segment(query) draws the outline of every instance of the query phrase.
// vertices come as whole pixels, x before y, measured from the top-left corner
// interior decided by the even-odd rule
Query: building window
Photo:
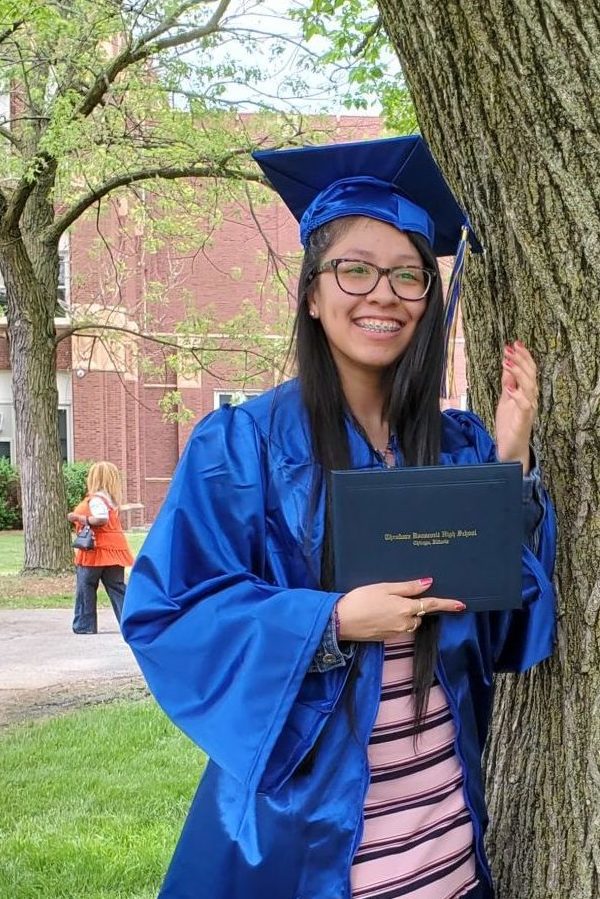
[[[13,411],[11,405],[0,403],[0,456],[8,459],[14,463],[16,459],[16,435],[13,423]],[[70,449],[70,433],[69,408],[58,408],[58,422],[60,455],[62,463],[70,461],[71,456]]]
[[[17,438],[14,406],[12,400],[12,381],[10,371],[2,370],[0,374],[0,455],[9,458],[15,465],[17,456]],[[73,460],[73,427],[72,404],[72,372],[57,372],[57,385],[59,398],[58,415],[58,433],[60,449],[60,455],[63,462]]]
[[[67,284],[68,250],[59,248],[59,268],[58,291],[58,302],[57,317],[61,317],[65,315],[68,304],[67,297]]]
[[[59,408],[58,413],[59,438],[61,462],[65,463],[69,461],[68,443],[69,445],[68,436],[68,427],[67,410]]]
[[[227,404],[235,405],[239,405],[252,396],[258,396],[263,392],[259,390],[247,390],[243,391],[231,391],[227,392],[223,391],[214,391],[214,408],[217,409]]]
[[[10,461],[14,463],[15,459],[14,434],[13,419],[13,411],[11,403],[4,403],[0,402],[0,457],[6,458]]]
[[[10,94],[7,90],[0,92],[0,123],[5,129],[10,130],[11,126],[11,101]]]

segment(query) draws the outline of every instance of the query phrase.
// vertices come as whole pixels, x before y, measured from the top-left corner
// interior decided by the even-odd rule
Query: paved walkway
[[[0,725],[55,713],[61,710],[111,699],[117,694],[142,695],[146,690],[133,655],[121,635],[112,611],[108,609],[99,609],[99,633],[95,635],[74,635],[71,630],[72,609],[39,609],[35,610],[0,610]]]

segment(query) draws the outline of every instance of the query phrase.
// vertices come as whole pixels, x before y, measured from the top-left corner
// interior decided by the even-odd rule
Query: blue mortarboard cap
[[[402,230],[418,232],[426,238],[437,256],[455,255],[462,229],[468,223],[465,214],[457,203],[423,138],[417,135],[403,137],[280,150],[256,151],[253,155],[268,179],[301,225],[301,239],[304,246],[313,230],[329,221],[345,216],[364,215],[387,222]],[[471,243],[475,251],[480,251],[481,247],[472,234]]]

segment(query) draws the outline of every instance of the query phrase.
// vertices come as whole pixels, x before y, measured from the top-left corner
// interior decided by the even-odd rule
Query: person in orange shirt
[[[95,548],[88,550],[77,549],[75,554],[76,576],[76,590],[74,614],[72,629],[75,634],[97,634],[97,591],[100,581],[105,588],[118,621],[120,623],[125,591],[124,571],[126,566],[131,566],[134,560],[120,522],[119,509],[122,499],[121,481],[119,471],[111,462],[102,461],[92,464],[87,477],[87,495],[82,501],[66,518],[76,526],[78,532],[86,523],[93,528],[95,537]]]

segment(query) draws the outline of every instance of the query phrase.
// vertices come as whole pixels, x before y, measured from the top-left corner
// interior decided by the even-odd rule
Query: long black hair
[[[310,425],[313,455],[317,464],[314,487],[315,497],[325,484],[326,498],[325,525],[320,577],[322,589],[333,589],[333,563],[327,481],[327,473],[332,470],[349,468],[351,463],[345,420],[349,410],[337,368],[320,321],[310,316],[309,307],[314,272],[328,250],[357,219],[353,217],[344,217],[323,225],[312,233],[306,248],[298,284],[298,305],[295,324],[295,337],[297,372]],[[397,360],[382,373],[383,415],[389,421],[390,431],[396,434],[406,465],[430,465],[439,463],[441,432],[441,422],[439,401],[443,358],[443,301],[441,280],[436,258],[425,239],[420,234],[406,233],[420,254],[426,267],[437,271],[428,292],[426,309],[407,348]],[[425,616],[416,634],[414,672],[414,705],[417,724],[422,724],[437,659],[438,617]],[[357,675],[356,664],[348,688]]]

